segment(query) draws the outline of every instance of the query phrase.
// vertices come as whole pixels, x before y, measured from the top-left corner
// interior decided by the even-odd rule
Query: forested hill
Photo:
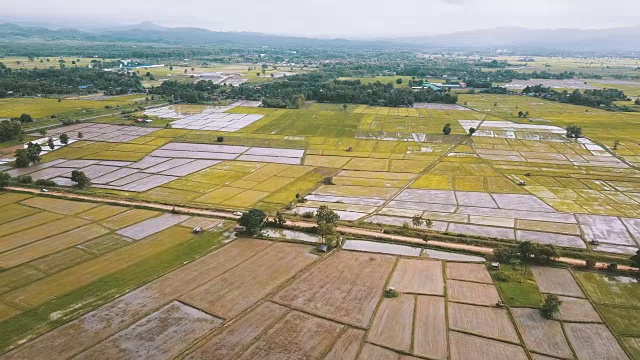
[[[196,28],[162,28],[162,30],[151,28],[130,28],[119,30],[96,32],[88,32],[72,29],[51,30],[44,27],[24,27],[13,24],[0,24],[0,41],[21,41],[25,40],[42,41],[77,41],[100,42],[125,42],[181,44],[191,45],[196,44],[218,44],[222,45],[237,44],[260,45],[299,46],[370,46],[375,43],[360,42],[341,39],[318,39],[299,37],[290,37],[270,35],[255,33],[231,32],[219,32]],[[386,42],[376,42],[375,46],[383,46]]]

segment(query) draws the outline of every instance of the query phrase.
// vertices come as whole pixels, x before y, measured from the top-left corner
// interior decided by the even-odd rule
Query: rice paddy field
[[[66,229],[65,244],[50,237],[37,237],[46,230],[34,219],[29,235],[22,229],[24,244],[0,253],[0,334],[0,359],[42,358],[55,351],[56,358],[163,358],[209,359],[214,358],[265,359],[294,358],[357,359],[413,357],[431,359],[485,359],[574,358],[637,359],[637,337],[632,316],[640,284],[630,278],[610,278],[605,274],[534,266],[531,287],[544,295],[552,293],[563,294],[560,314],[550,320],[542,317],[536,305],[510,305],[500,309],[494,305],[510,294],[493,280],[496,270],[488,270],[483,258],[394,244],[348,240],[346,247],[319,256],[307,240],[272,240],[228,237],[222,233],[228,227],[223,221],[145,210],[8,193],[0,195],[3,210],[21,211],[26,216],[56,215],[51,219],[78,218],[77,235]],[[172,265],[148,274],[150,262],[163,259],[169,251],[176,257]],[[209,230],[203,235],[191,235],[191,227],[199,224]],[[386,297],[383,289],[393,285],[398,296]]]
[[[104,110],[106,106],[113,107],[130,105],[138,101],[146,99],[144,95],[136,94],[122,96],[106,97],[102,100],[74,99],[64,99],[60,102],[54,98],[9,98],[0,100],[0,118],[5,118],[18,117],[24,113],[30,114],[34,118],[48,117],[52,115],[63,116],[79,113],[86,113],[91,110]]]

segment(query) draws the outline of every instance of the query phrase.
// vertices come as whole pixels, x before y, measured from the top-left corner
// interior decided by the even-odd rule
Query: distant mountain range
[[[67,29],[50,26],[27,26],[8,23],[0,24],[0,41],[16,41],[35,40],[50,41],[65,40],[107,42],[132,42],[182,44],[240,44],[278,46],[355,46],[439,49],[506,49],[515,51],[538,50],[550,51],[601,52],[612,51],[640,55],[640,26],[626,27],[597,30],[564,29],[550,30],[534,30],[516,27],[506,27],[453,33],[444,35],[379,38],[369,40],[331,39],[320,39],[308,37],[285,36],[246,32],[218,32],[205,29],[184,27],[168,28],[148,22],[139,24],[86,30]]]

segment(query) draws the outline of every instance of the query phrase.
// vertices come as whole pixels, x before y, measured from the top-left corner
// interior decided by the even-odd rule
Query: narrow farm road
[[[145,207],[146,208],[164,211],[177,211],[185,214],[207,216],[232,220],[236,220],[240,217],[231,211],[211,210],[180,206],[174,206],[142,201],[125,200],[78,194],[56,191],[48,191],[45,195],[61,198],[94,202],[117,205]],[[387,234],[380,231],[365,229],[349,226],[342,225],[337,227],[337,231],[344,234],[358,235],[410,244],[421,245],[425,245],[425,240],[417,238],[393,234]],[[428,240],[426,244],[445,249],[454,250],[469,251],[489,255],[493,255],[493,248],[432,240]],[[285,226],[304,228],[311,228],[315,227],[315,222],[296,220],[288,220]],[[585,260],[566,257],[559,257],[557,261],[576,266],[585,266]],[[43,194],[39,189],[19,187],[5,187],[4,190],[36,194]],[[619,265],[617,269],[627,271],[634,271],[635,269],[631,267],[623,265]],[[597,263],[595,267],[605,269],[608,263]]]

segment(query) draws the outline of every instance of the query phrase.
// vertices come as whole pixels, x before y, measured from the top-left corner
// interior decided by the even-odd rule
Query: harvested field
[[[413,324],[415,295],[401,294],[395,298],[383,298],[381,303],[372,322],[367,336],[367,340],[372,343],[404,352],[409,352],[411,344]]]
[[[7,359],[34,359],[45,358],[53,351],[59,358],[70,358],[88,347],[93,346],[140,320],[143,314],[154,311],[170,301],[214,278],[268,247],[271,243],[267,241],[243,239],[239,239],[162,277],[107,304],[98,309],[53,330],[33,340],[5,355]],[[82,339],[82,343],[68,339]]]
[[[528,359],[524,350],[519,346],[488,339],[451,331],[449,335],[449,340],[451,344],[451,360],[524,360]]]
[[[119,248],[130,244],[130,240],[122,237],[116,234],[109,234],[79,245],[77,247],[86,251],[99,255],[104,254]]]
[[[536,309],[522,308],[512,308],[511,310],[517,326],[527,348],[531,350],[544,354],[567,358],[572,357],[572,352],[564,336],[560,322],[546,319],[540,314],[540,310]]]
[[[247,350],[239,359],[273,360],[290,359],[315,359],[322,355],[324,351],[334,343],[338,337],[343,325],[302,313],[294,311],[288,314],[277,324]]]
[[[45,274],[33,268],[26,266],[19,266],[14,268],[0,272],[0,293],[4,293],[8,291],[19,287],[37,280],[45,276]]]
[[[329,352],[324,358],[324,360],[355,360],[357,354],[360,348],[360,345],[364,337],[364,331],[352,328],[348,328],[338,339]]]
[[[50,237],[46,239],[29,244],[7,252],[0,254],[0,267],[5,268],[12,267],[67,248],[100,236],[106,234],[109,230],[94,224],[89,225],[78,228],[71,231]]]
[[[227,319],[234,317],[251,306],[313,261],[317,260],[317,256],[309,254],[311,247],[306,245],[283,243],[277,243],[246,262],[215,279],[190,292],[180,299],[217,316]]]
[[[422,296],[418,295],[416,303],[413,353],[418,356],[427,357],[433,359],[447,359],[447,329],[445,315],[445,302],[443,298],[431,296]]]
[[[277,302],[328,318],[362,328],[367,327],[370,321],[378,301],[382,295],[383,287],[395,261],[395,257],[384,255],[378,255],[345,251],[339,251],[315,266],[277,294],[274,298]]]
[[[450,279],[493,284],[492,279],[484,264],[457,263],[451,262],[447,262],[447,278]]]
[[[396,353],[390,350],[377,346],[367,343],[365,343],[358,359],[365,360],[371,359],[380,360],[399,360],[400,356]]]
[[[531,269],[539,288],[542,293],[547,293],[554,294],[577,297],[584,297],[582,291],[569,271],[570,270],[545,267],[539,267],[533,266]]]
[[[377,253],[418,257],[422,251],[422,249],[418,247],[380,242],[361,240],[346,240],[342,249],[349,250]]]
[[[479,336],[487,337],[515,343],[519,343],[519,339],[508,313],[506,309],[470,305],[450,302],[448,308],[449,327],[452,329],[475,334]]]
[[[92,256],[81,250],[74,248],[70,248],[51,255],[46,256],[31,262],[29,264],[46,273],[53,273],[76,265],[92,258]]]
[[[5,304],[0,302],[0,322],[15,316],[22,312],[18,309]]]
[[[175,301],[148,316],[112,337],[75,357],[73,359],[139,359],[143,358],[162,359],[171,359],[179,354],[192,343],[221,324],[222,320]]]
[[[591,304],[588,299],[582,299],[571,297],[567,297],[561,296],[560,298],[563,302],[558,313],[557,312],[556,318],[561,321],[576,322],[602,322],[599,315]]]
[[[60,214],[51,213],[47,212],[41,212],[31,215],[18,219],[12,221],[4,224],[0,228],[0,236],[2,236],[14,233],[32,228],[37,226],[43,224],[59,219],[63,218],[64,216]]]
[[[29,216],[38,212],[40,210],[18,204],[10,204],[8,205],[2,206],[2,211],[0,214],[0,224],[3,224],[9,222]]]
[[[164,250],[186,241],[191,237],[190,231],[182,227],[174,227],[153,235],[145,240],[114,251],[108,254],[55,274],[48,277],[6,294],[5,298],[28,307],[34,307],[46,303],[54,298],[94,281],[106,275],[117,271],[131,265],[140,260],[154,255]]]
[[[33,195],[18,193],[3,193],[1,194],[0,195],[0,206],[4,206],[8,204],[15,203],[29,198]]]
[[[402,293],[408,293],[432,295],[444,295],[444,282],[443,277],[442,262],[438,261],[432,261],[408,259],[401,258],[398,262],[389,285],[393,287],[398,291]]]
[[[288,308],[269,302],[265,302],[211,338],[185,358],[190,360],[199,359],[231,359],[238,358],[251,343],[268,329],[281,320],[283,316],[289,312]]]
[[[70,217],[51,222],[16,233],[6,236],[0,238],[0,252],[7,251],[22,246],[33,243],[39,240],[71,230],[80,227],[89,223],[88,220]]]
[[[91,209],[87,211],[81,213],[76,216],[87,219],[93,221],[98,221],[103,220],[107,218],[112,217],[125,211],[129,208],[119,206],[107,205],[101,205]]]
[[[151,210],[141,209],[132,209],[114,216],[100,222],[100,224],[109,228],[116,230],[118,230],[143,221],[150,218],[155,217],[161,213],[156,211]]]
[[[484,284],[452,280],[447,280],[447,291],[448,299],[451,301],[481,305],[491,306],[496,304],[500,299],[495,286],[488,284]]]
[[[135,240],[139,240],[156,233],[189,219],[188,215],[168,214],[164,214],[158,217],[149,219],[120,230],[117,233],[121,235]]]
[[[604,359],[611,360],[628,360],[627,356],[615,338],[606,326],[607,325],[593,324],[566,323],[564,327],[566,334],[576,353],[578,360]]]

